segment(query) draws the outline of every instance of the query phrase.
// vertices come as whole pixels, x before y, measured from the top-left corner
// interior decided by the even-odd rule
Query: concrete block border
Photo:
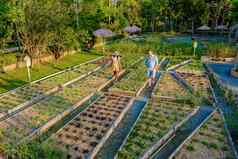
[[[170,156],[169,159],[172,159],[179,151],[194,135],[194,134],[198,132],[201,127],[214,115],[216,111],[216,109],[214,109],[212,113],[208,116],[207,117],[196,129],[192,132],[186,140],[184,140],[184,142],[178,147],[177,148]]]
[[[145,109],[148,105],[148,101],[147,100],[146,104],[142,110],[139,114],[135,122],[130,129],[130,130],[123,142],[118,151],[122,150],[122,149],[126,143],[130,135],[134,129],[141,117]],[[119,158],[118,157],[118,153],[117,153],[114,158],[115,159]]]
[[[150,100],[147,100],[145,106],[144,107],[139,114],[135,122],[130,129],[129,133],[128,133],[123,142],[118,151],[122,150],[122,149],[126,143],[130,135],[134,129],[141,117],[143,113],[148,105],[148,101]],[[118,157],[118,153],[117,153],[114,158],[115,159],[119,158]],[[155,86],[152,91],[153,93],[156,88],[156,86]],[[159,78],[156,84],[157,85],[159,80],[161,79]]]
[[[132,106],[135,99],[136,98],[132,98],[125,108],[124,109],[120,115],[117,119],[113,124],[106,134],[101,140],[97,146],[95,148],[91,154],[89,158],[90,159],[94,159],[98,152],[99,152],[103,145],[110,136],[115,129],[119,124],[125,115],[131,107]]]
[[[169,130],[168,131],[160,140],[156,142],[149,148],[148,148],[140,158],[141,159],[148,159],[152,156],[154,152],[158,150],[159,148],[163,147],[163,143],[164,144],[173,137],[173,136],[175,132],[176,131],[187,121],[194,115],[198,112],[199,108],[199,107],[197,108],[193,111],[184,119],[178,123],[173,127]]]
[[[174,71],[179,68],[191,63],[192,63],[192,59],[188,59],[190,60],[187,60],[183,62],[176,65],[172,66],[168,68],[168,71]]]

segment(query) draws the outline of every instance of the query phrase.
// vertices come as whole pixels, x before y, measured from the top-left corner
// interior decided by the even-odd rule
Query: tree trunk
[[[170,31],[173,31],[173,22],[171,16],[169,21],[170,27]]]
[[[151,23],[151,31],[154,32],[155,31],[155,27],[154,23],[155,19],[153,15],[152,14]]]
[[[215,22],[215,26],[217,32],[218,22],[218,17],[216,17]]]

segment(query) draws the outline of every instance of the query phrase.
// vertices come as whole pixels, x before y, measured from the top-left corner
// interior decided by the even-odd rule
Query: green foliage
[[[7,38],[10,36],[12,30],[11,29],[11,28],[8,23],[9,23],[10,10],[9,5],[7,0],[4,0],[0,1],[0,54],[1,52],[1,51],[5,46]]]
[[[30,143],[23,143],[16,147],[12,145],[7,145],[5,155],[7,158],[18,159],[45,159],[43,158],[52,159],[62,159],[66,158],[66,154],[64,150],[59,149],[53,141],[49,141],[42,144],[40,142],[34,141]]]
[[[207,55],[211,57],[220,58],[227,58],[234,57],[238,54],[237,53],[236,49],[232,46],[228,44],[222,43],[209,43],[208,46],[208,50]]]
[[[238,0],[232,0],[232,14],[231,14],[233,21],[237,22],[238,18]]]
[[[90,52],[90,54],[82,53],[76,53],[73,55],[69,55],[62,58],[58,60],[58,62],[54,64],[50,63],[44,63],[32,68],[32,80],[36,80],[48,75],[49,75],[75,65],[91,60],[101,55],[97,52]],[[6,74],[0,73],[0,81],[2,84],[0,91],[2,93],[10,90],[23,85],[27,83],[27,69],[25,68],[18,68],[17,70],[11,71],[10,71]]]
[[[188,151],[194,151],[194,147],[192,145],[188,145],[187,148]]]
[[[169,31],[173,30],[186,31],[191,28],[191,24],[194,29],[200,25],[207,24],[210,19],[213,26],[218,25],[218,23],[227,24],[233,21],[237,21],[237,12],[238,4],[237,0],[210,1],[200,0],[166,0],[162,1],[152,0],[146,0],[142,1],[134,0],[121,0],[114,3],[107,0],[83,0],[79,1],[67,0],[24,0],[20,1],[14,0],[2,0],[0,3],[0,36],[9,41],[11,36],[19,32],[21,36],[21,42],[27,53],[39,55],[41,52],[52,51],[62,52],[66,49],[73,49],[76,47],[83,47],[92,40],[92,32],[98,28],[105,27],[110,29],[117,33],[122,33],[123,27],[135,24],[141,27],[143,31]],[[187,49],[179,51],[173,49],[166,54],[174,55],[182,51],[188,54],[191,50],[189,46]],[[162,43],[158,43],[153,47],[158,51],[167,51],[161,48]],[[184,47],[183,46],[168,46],[168,48],[172,47]]]

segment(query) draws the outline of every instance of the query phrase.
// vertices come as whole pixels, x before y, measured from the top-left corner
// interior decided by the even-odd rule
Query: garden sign
[[[24,60],[26,63],[28,75],[28,79],[30,83],[31,81],[31,69],[30,71],[32,63],[31,58],[29,55],[26,55],[24,58]]]

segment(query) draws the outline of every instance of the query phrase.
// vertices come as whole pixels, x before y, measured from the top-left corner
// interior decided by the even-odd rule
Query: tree
[[[201,18],[199,17],[206,17],[207,11],[207,5],[205,1],[203,0],[178,0],[178,6],[181,10],[183,19],[189,24],[191,24],[192,33],[194,33],[196,24],[201,25]]]
[[[10,11],[9,5],[7,0],[3,0],[1,1],[0,2],[0,50],[2,50],[4,46],[7,39],[11,33],[12,31],[10,25],[9,15]]]
[[[131,25],[136,24],[140,26],[141,24],[141,16],[140,18],[141,8],[140,1],[138,0],[122,0],[120,1],[121,5],[121,11],[122,11],[124,16],[128,21],[129,25]]]
[[[163,24],[164,18],[163,13],[165,12],[166,6],[166,1],[150,0],[147,0],[143,1],[141,5],[142,5],[142,9],[141,16],[143,17],[144,21],[143,27],[147,28],[153,32],[156,31],[158,31],[157,28],[162,22]]]
[[[210,15],[209,13],[212,22],[215,27],[216,27],[219,25],[219,21],[222,26],[225,22],[226,19],[228,21],[227,17],[229,16],[229,12],[231,11],[231,1],[229,0],[211,0],[213,1],[209,2],[209,7]]]
[[[232,10],[230,17],[231,15],[231,20],[236,23],[238,23],[238,0],[232,0],[232,5],[231,12]]]
[[[12,30],[11,29],[9,19],[9,17],[10,13],[9,15],[10,10],[9,5],[7,0],[4,0],[0,1],[0,52],[1,56],[0,63],[1,72],[4,72],[4,70],[3,68],[5,64],[4,54],[3,50],[5,47],[8,37],[9,39],[9,34],[10,36]]]
[[[71,26],[69,25],[70,21],[70,16],[67,7],[70,1],[58,0],[29,0],[23,2],[25,3],[21,6],[24,15],[24,19],[22,20],[17,19],[15,23],[18,24],[18,31],[20,35],[20,38],[24,53],[28,54],[32,57],[37,57],[37,58],[41,57],[41,54],[47,52],[51,51],[58,54],[64,51],[66,47],[70,49],[69,45],[73,41],[72,45],[76,44],[75,43],[75,35],[72,30]],[[71,41],[69,42],[66,41]]]

